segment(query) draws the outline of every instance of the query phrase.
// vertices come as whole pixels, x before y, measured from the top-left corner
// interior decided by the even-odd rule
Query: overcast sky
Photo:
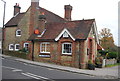
[[[111,29],[111,32],[113,35],[115,42],[116,46],[118,43],[118,3],[120,0],[40,0],[40,7],[42,7],[48,10],[53,12],[62,17],[64,17],[64,5],[66,5],[71,4],[69,5],[73,6],[72,15],[72,20],[80,20],[84,18],[85,19],[91,19],[95,18],[98,30],[99,31],[103,28],[107,28]],[[30,5],[31,0],[5,0],[7,4],[6,5],[6,15],[5,22],[7,22],[12,16],[13,18],[13,6],[16,4],[14,3],[19,3],[19,4],[21,8],[21,12],[25,12],[27,10]],[[2,27],[3,10],[3,6],[4,6],[2,1],[0,1],[0,27]]]

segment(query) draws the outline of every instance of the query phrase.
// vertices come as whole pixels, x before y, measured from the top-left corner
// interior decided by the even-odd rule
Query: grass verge
[[[115,63],[117,64],[111,64],[104,66],[107,67],[111,67],[120,65],[120,63]]]

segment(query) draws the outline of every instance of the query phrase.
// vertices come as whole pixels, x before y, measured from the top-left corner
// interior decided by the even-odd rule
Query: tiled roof
[[[44,13],[44,14],[46,18],[47,22],[64,22],[65,20],[65,19],[49,11],[43,8],[39,7],[40,12],[43,13]]]
[[[46,24],[46,31],[42,37],[36,37],[38,36],[33,34],[29,39],[32,40],[30,39],[34,40],[32,39],[36,40],[38,39],[41,40],[39,39],[45,40],[43,39],[47,40],[51,39],[50,40],[52,39],[53,40],[61,33],[64,28],[66,28],[71,34],[75,39],[87,39],[88,35],[90,31],[94,21],[96,20],[92,19],[88,19],[90,20],[85,20],[71,21],[66,22],[62,23],[50,23]]]
[[[25,13],[20,13],[14,17],[11,18],[5,25],[5,27],[17,26],[21,19]]]
[[[65,19],[47,10],[43,8],[39,7],[39,11],[42,13],[43,11],[45,14],[45,15],[47,22],[64,22],[65,20]],[[16,16],[11,18],[5,25],[7,27],[17,26],[19,22],[25,13],[21,13],[17,15]]]

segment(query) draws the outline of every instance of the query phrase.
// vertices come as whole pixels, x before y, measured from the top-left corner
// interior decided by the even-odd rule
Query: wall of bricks
[[[28,10],[23,17],[19,23],[17,27],[9,27],[5,28],[5,35],[4,46],[4,50],[8,50],[9,43],[10,44],[20,44],[21,49],[23,45],[23,42],[27,41],[27,40],[29,36],[29,31],[28,33],[29,29],[30,19],[29,21],[30,13],[30,9],[28,9]],[[21,36],[20,37],[16,37],[16,30],[19,29],[21,30]]]

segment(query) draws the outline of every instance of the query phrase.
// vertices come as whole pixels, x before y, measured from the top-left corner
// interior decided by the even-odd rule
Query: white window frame
[[[26,44],[28,44],[29,47],[29,43],[26,43],[25,42],[23,47],[25,47]]]
[[[62,43],[62,54],[71,55],[72,55],[72,43],[69,43],[65,42],[67,43]],[[64,53],[64,45],[67,44],[71,44],[71,53]]]
[[[51,52],[47,52],[46,49],[46,44],[51,44],[48,42],[42,42],[40,45],[40,53],[45,53],[49,53]],[[45,44],[45,51],[43,52],[42,49],[42,44]]]
[[[19,45],[20,48],[20,44],[16,44],[15,45],[15,51],[19,51],[19,49],[16,49],[17,45]]]
[[[23,47],[26,48],[25,45],[28,44],[28,46],[27,50],[29,50],[29,43],[24,43]]]
[[[21,31],[19,28],[17,31],[16,29],[16,36],[18,37],[22,36],[20,35],[22,34],[18,35],[18,31],[22,32]]]
[[[9,50],[11,51],[15,50],[13,49],[15,48],[11,49],[11,45],[15,46],[13,45],[15,44],[9,44]]]

